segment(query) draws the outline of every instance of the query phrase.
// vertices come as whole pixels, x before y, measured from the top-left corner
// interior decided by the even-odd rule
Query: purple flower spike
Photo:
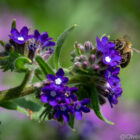
[[[33,37],[32,35],[28,35],[28,32],[29,30],[25,25],[20,31],[19,33],[18,30],[15,28],[14,27],[11,31],[11,35],[8,36],[12,39],[12,40],[18,44],[23,44],[29,39]]]
[[[84,100],[76,102],[74,106],[75,116],[78,120],[81,120],[82,118],[82,112],[86,113],[90,112],[90,109],[89,108],[84,105],[86,105],[90,103],[90,99],[84,99]]]

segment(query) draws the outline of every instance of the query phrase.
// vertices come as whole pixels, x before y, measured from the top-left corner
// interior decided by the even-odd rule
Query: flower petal
[[[48,97],[44,94],[41,95],[41,100],[43,103],[47,103],[48,101]]]
[[[54,120],[55,119],[59,118],[62,113],[60,113],[62,112],[58,110],[55,114],[54,116]]]
[[[57,71],[56,76],[59,77],[63,77],[64,76],[64,72],[62,68],[61,68]]]
[[[86,98],[81,101],[82,105],[86,105],[90,103],[90,99],[88,98]]]
[[[47,79],[49,79],[51,81],[55,81],[56,77],[54,75],[50,74],[47,75]]]
[[[108,42],[108,38],[105,36],[103,37],[102,38],[102,44],[104,45]]]
[[[62,80],[63,84],[68,84],[66,83],[70,80],[66,77],[63,77]]]
[[[40,34],[38,30],[35,30],[34,33],[34,37],[36,41],[38,41],[40,37]]]
[[[91,112],[89,111],[91,110],[87,107],[82,106],[82,109],[81,110],[85,113]]]
[[[47,32],[43,32],[40,36],[41,43],[43,43],[47,40],[48,36],[48,33]]]
[[[52,106],[56,106],[58,104],[56,100],[54,99],[53,99],[49,101],[49,104]]]
[[[12,35],[17,37],[18,35],[19,37],[19,33],[16,28],[13,28],[11,31],[11,33]]]
[[[28,31],[29,31],[27,27],[25,26],[21,29],[20,34],[21,36],[26,37],[28,36]]]
[[[46,41],[43,45],[42,49],[43,49],[47,47],[55,46],[57,44],[55,42],[51,41]]]
[[[64,113],[63,116],[64,121],[67,122],[69,121],[69,115],[66,113]]]
[[[82,112],[76,112],[75,116],[78,120],[82,120]]]
[[[70,89],[71,93],[74,93],[78,91],[78,88],[76,87],[71,87]]]

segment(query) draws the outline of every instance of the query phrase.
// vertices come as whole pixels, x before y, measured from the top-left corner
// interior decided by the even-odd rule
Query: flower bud
[[[86,56],[85,55],[81,55],[80,58],[80,60],[85,61],[86,60]]]
[[[76,53],[74,49],[71,53],[71,56],[74,57],[76,56]]]
[[[75,58],[75,62],[76,62],[80,61],[80,57],[76,56]]]
[[[95,64],[93,64],[92,68],[95,70],[99,70],[100,69],[99,65]]]
[[[85,49],[89,51],[92,50],[93,47],[91,42],[90,41],[86,41],[85,44]]]
[[[89,60],[90,63],[94,63],[95,61],[95,55],[91,54],[93,55],[90,55]]]
[[[81,67],[81,63],[79,62],[75,62],[74,65],[74,67],[79,69]]]
[[[89,66],[89,62],[88,61],[84,61],[82,65],[84,69],[85,68],[88,68]]]

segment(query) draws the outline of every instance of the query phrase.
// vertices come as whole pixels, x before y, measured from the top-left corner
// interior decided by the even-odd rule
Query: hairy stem
[[[0,101],[9,100],[14,98],[18,98],[18,97],[27,95],[29,92],[29,94],[35,90],[35,87],[33,86],[31,86],[27,88],[25,88],[27,84],[28,85],[29,84],[33,77],[33,75],[34,71],[27,71],[25,74],[24,78],[20,85],[16,87],[6,90],[0,91]]]
[[[17,87],[6,90],[0,91],[0,102],[3,101],[9,100],[17,98],[28,95],[33,93],[37,90],[41,88],[43,84],[42,82],[38,83],[37,83],[27,87],[22,90],[21,89]]]

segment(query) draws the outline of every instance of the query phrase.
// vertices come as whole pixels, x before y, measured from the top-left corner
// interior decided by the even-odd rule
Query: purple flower
[[[42,90],[43,94],[41,96],[41,101],[44,103],[48,103],[52,106],[56,106],[59,102],[63,100],[63,93],[60,91],[56,90],[50,86],[46,85],[48,86],[43,87]]]
[[[103,60],[104,64],[105,64],[112,66],[116,66],[120,64],[121,60],[121,56],[119,55],[119,51],[113,50],[110,50],[106,51],[103,55]]]
[[[68,122],[69,120],[69,114],[73,114],[73,109],[70,105],[66,104],[62,104],[64,103],[61,104],[54,107],[56,114],[55,112],[54,119],[57,119],[61,117],[63,118],[65,122]]]
[[[112,67],[110,67],[105,71],[104,75],[109,84],[112,86],[117,83],[120,82],[120,78],[118,76],[120,69],[120,67],[114,67],[116,68]]]
[[[79,88],[73,87],[70,88],[66,86],[65,89],[65,99],[66,103],[70,104],[72,100],[73,101],[77,101],[77,96],[75,94],[76,91],[77,93],[78,89]]]
[[[84,105],[86,105],[90,103],[90,99],[86,98],[86,99],[81,100],[83,101],[77,101],[74,105],[75,117],[79,120],[83,119],[82,118],[82,112],[86,113],[90,112],[90,109],[89,108]]]
[[[56,76],[51,74],[48,74],[47,77],[48,81],[49,80],[53,82],[49,85],[57,89],[62,89],[64,85],[66,85],[68,81],[68,78],[66,77],[64,77],[64,72],[62,68],[61,68],[57,71]]]
[[[113,109],[113,104],[117,104],[118,102],[117,97],[114,95],[108,95],[108,99],[111,106]]]
[[[110,103],[111,107],[113,107],[113,104],[117,104],[118,102],[117,98],[121,96],[122,92],[121,84],[119,83],[115,83],[117,84],[112,86],[112,88],[108,82],[106,84],[106,88],[108,89],[109,93],[108,92],[107,97]]]
[[[55,42],[51,41],[50,40],[54,39],[49,37],[47,32],[44,32],[40,34],[38,30],[35,30],[34,33],[34,37],[37,43],[39,40],[39,42],[42,46],[43,49],[47,47],[55,46]]]
[[[12,40],[18,44],[23,44],[29,39],[33,37],[32,35],[28,35],[28,32],[29,30],[25,25],[20,31],[19,33],[18,30],[15,28],[14,27],[11,31],[11,35],[8,36],[12,39]]]
[[[96,41],[97,43],[97,47],[98,51],[100,51],[104,53],[105,52],[109,49],[115,48],[115,43],[109,42],[108,38],[106,36],[102,37],[102,39],[101,41],[97,35]]]

